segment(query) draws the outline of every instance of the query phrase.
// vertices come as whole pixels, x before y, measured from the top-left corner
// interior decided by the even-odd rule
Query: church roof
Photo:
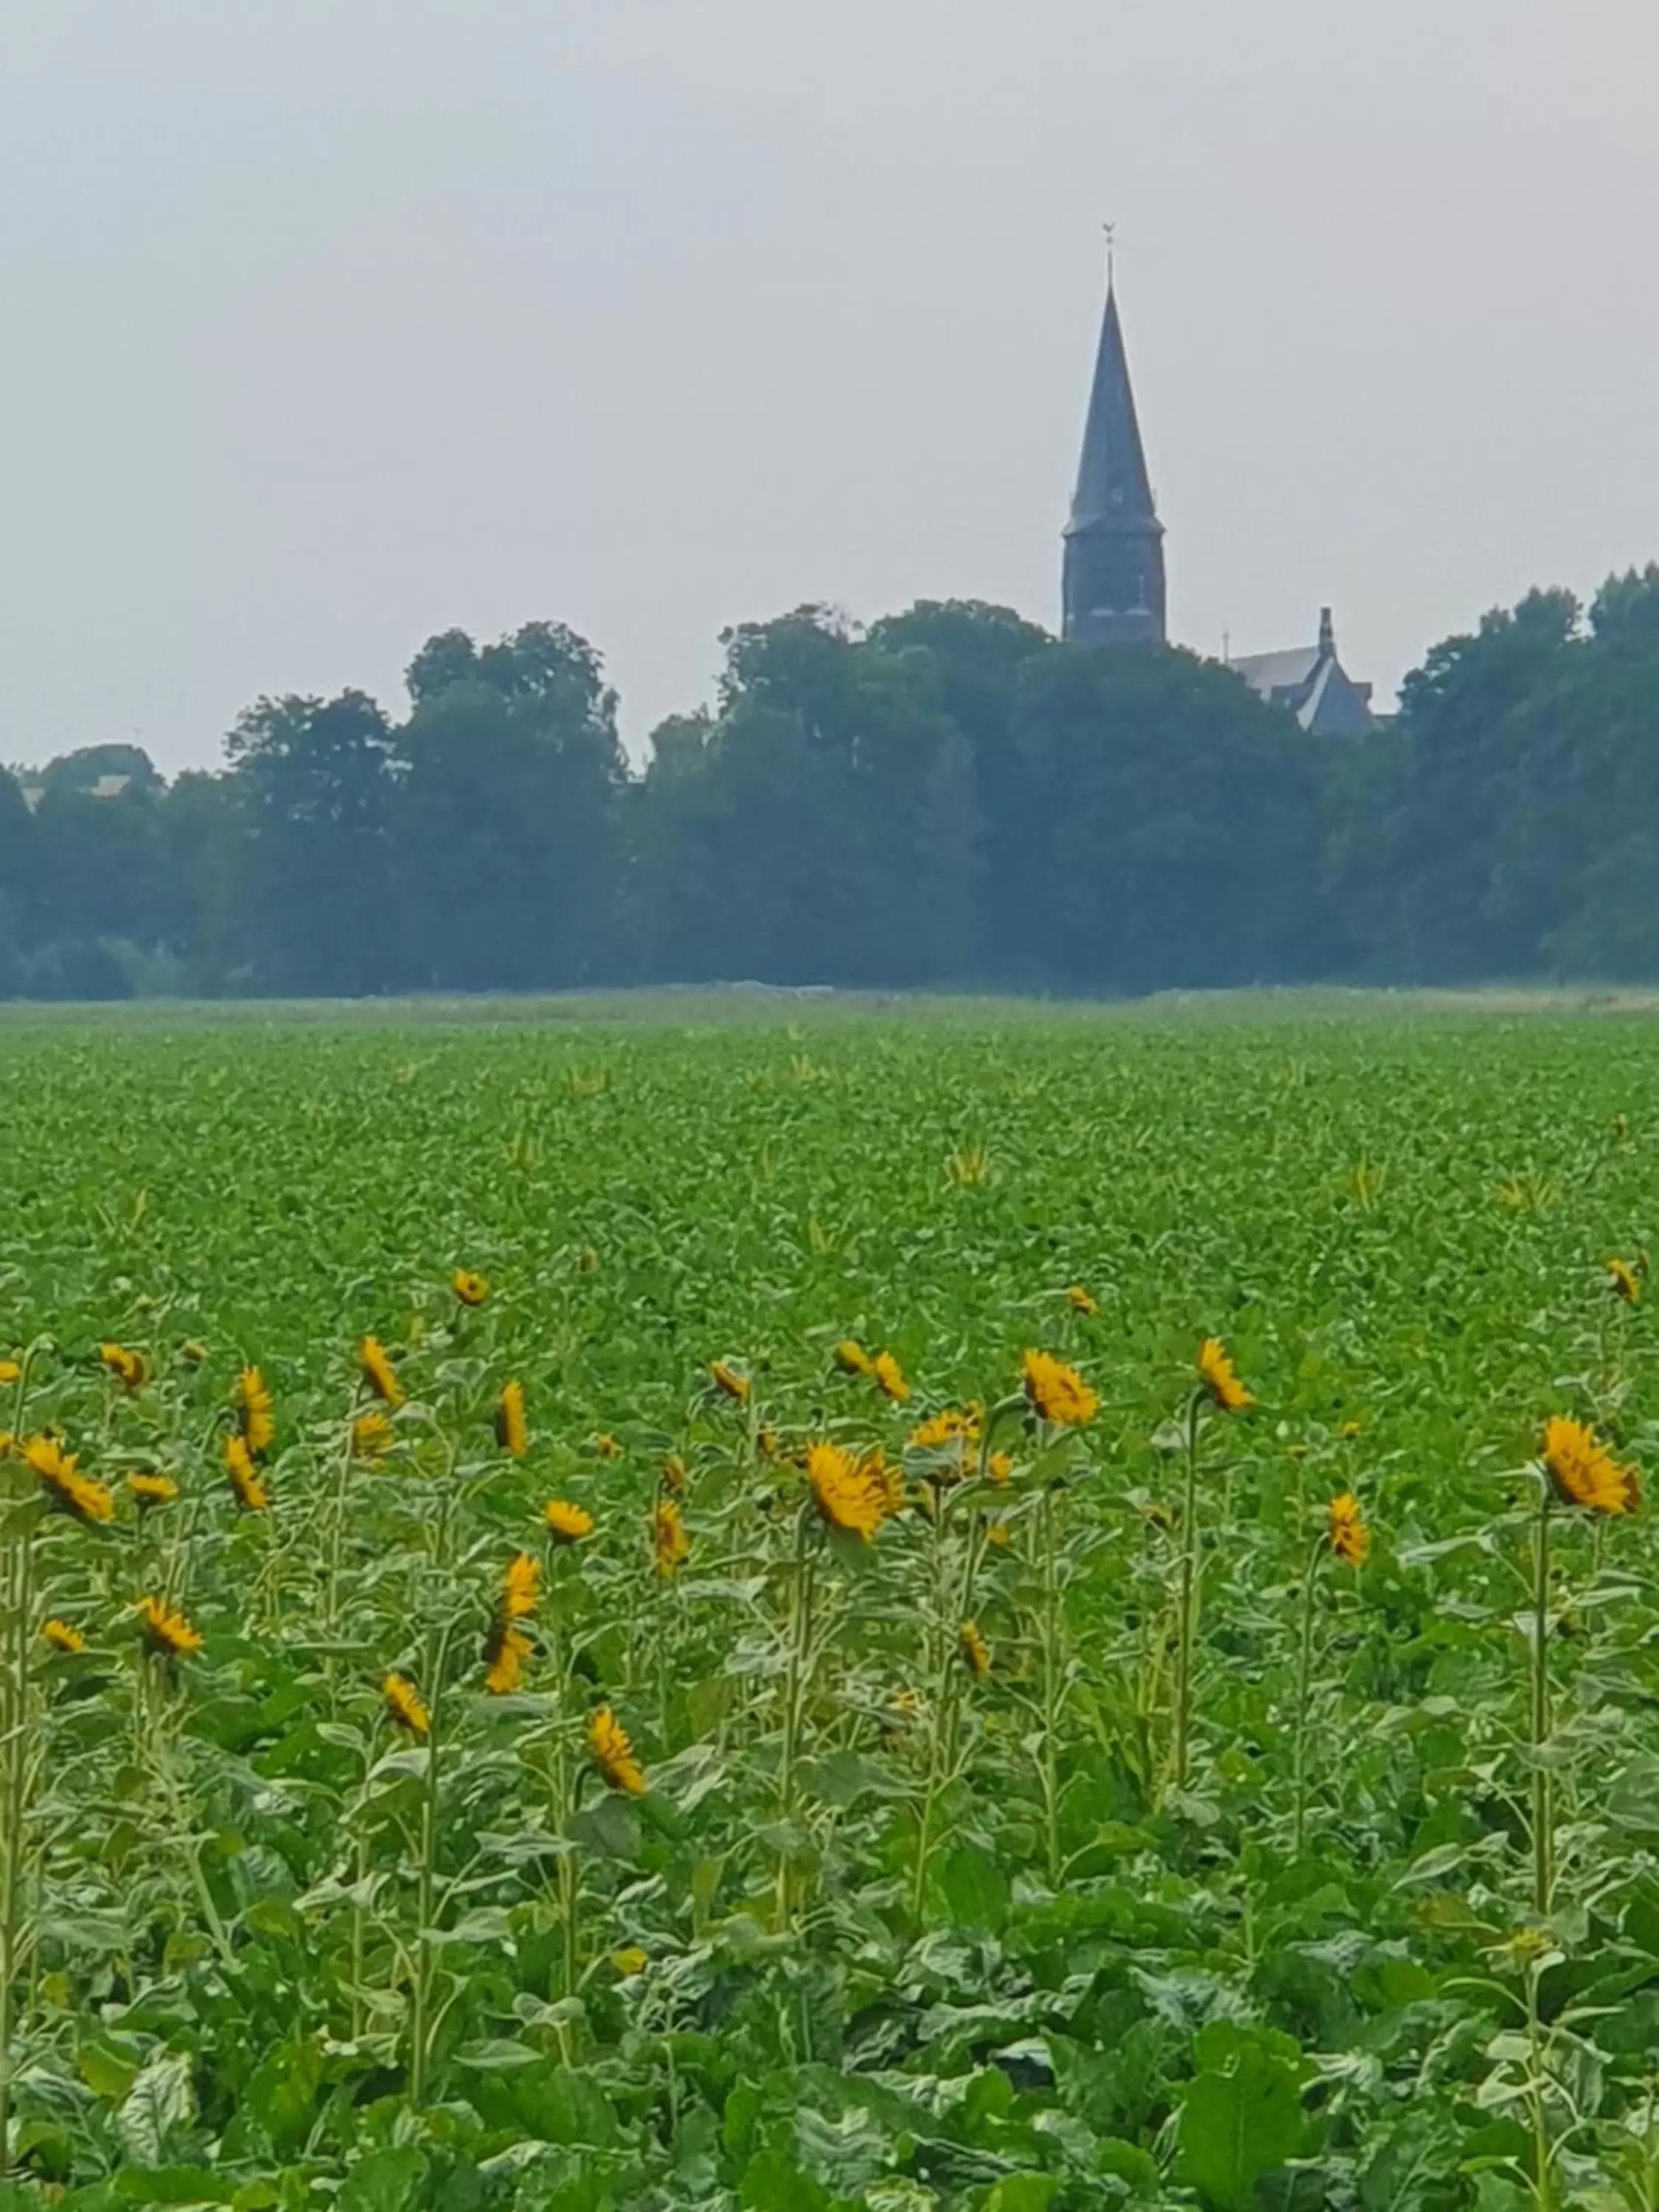
[[[1066,535],[1090,528],[1130,525],[1139,528],[1158,527],[1135,408],[1115,288],[1109,290],[1097,357],[1082,453]]]
[[[1255,654],[1231,656],[1227,664],[1262,696],[1271,697],[1275,691],[1300,689],[1310,682],[1318,669],[1322,656],[1317,645]]]
[[[1306,732],[1324,735],[1355,736],[1374,727],[1370,684],[1354,682],[1342,667],[1337,653],[1331,609],[1322,609],[1317,643],[1277,652],[1230,657],[1227,663],[1261,698],[1291,713]]]

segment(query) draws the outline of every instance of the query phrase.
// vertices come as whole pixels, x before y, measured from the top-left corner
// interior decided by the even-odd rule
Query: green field
[[[1622,1465],[1655,1459],[1653,1312],[1607,1272],[1618,1256],[1643,1284],[1659,1184],[1659,1025],[1630,1012],[1279,1006],[1092,1012],[661,1000],[650,1008],[9,1019],[0,1024],[0,1360],[9,1360],[0,1721],[0,2017],[10,2207],[209,2204],[368,2211],[1085,2211],[1122,2204],[1224,2212],[1659,2207],[1659,1598],[1646,1520],[1574,1505],[1536,1465],[1547,1418],[1590,1423]],[[276,1425],[245,1510],[225,1461],[246,1364],[270,1387]],[[1099,1403],[1079,1426],[1042,1420],[1020,1393],[1030,1349],[1078,1369]],[[1196,1382],[1202,1340],[1223,1340],[1255,1403],[1225,1412]],[[1358,1568],[1333,1552],[1329,1501],[1351,1493],[1372,1536]],[[150,1597],[202,1639],[169,1657],[137,1611]],[[847,1366],[846,1341],[894,1358],[908,1401]],[[933,1416],[985,1408],[971,1439],[912,1444]],[[830,1525],[834,1498],[881,1495],[871,1536]],[[386,1347],[399,1403],[376,1398],[359,1359],[366,1335]],[[500,1391],[523,1384],[527,1449],[501,1447]],[[574,1541],[549,1530],[550,1499],[592,1516]],[[179,1494],[143,1505],[129,1478],[149,1473]]]

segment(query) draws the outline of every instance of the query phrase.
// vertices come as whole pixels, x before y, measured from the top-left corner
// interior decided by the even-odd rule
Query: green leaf
[[[117,2196],[123,2203],[162,2204],[180,2206],[231,2204],[236,2193],[234,2182],[206,2168],[193,2166],[168,2166],[144,2172],[125,2172],[117,2177],[114,2185]]]
[[[337,2212],[409,2212],[416,2186],[427,2177],[428,2165],[424,2154],[416,2148],[407,2146],[372,2151],[351,2169],[335,2202]]]
[[[1277,2051],[1230,2022],[1217,2022],[1200,2039],[1200,2058],[1218,2055],[1223,2042],[1213,2031],[1224,2028],[1231,2045],[1223,2067],[1206,2066],[1186,2089],[1181,2113],[1178,2178],[1196,2187],[1217,2212],[1251,2212],[1257,2184],[1262,2177],[1295,2154],[1302,2144],[1304,2128],[1298,2069]]]
[[[137,2075],[117,2114],[115,2122],[125,2154],[135,2165],[153,2167],[161,2165],[169,2136],[190,2119],[195,2108],[191,2060],[185,2053],[162,2052],[148,2063]]]
[[[1060,2178],[1045,2175],[1019,2174],[1008,2176],[998,2182],[986,2200],[986,2212],[1046,2212],[1065,2185]]]
[[[787,2153],[775,2149],[760,2152],[745,2166],[739,2190],[739,2203],[746,2212],[823,2212],[832,2201],[820,2184],[801,2172]]]
[[[998,1932],[1006,1923],[1011,1892],[1006,1875],[988,1852],[975,1844],[962,1844],[946,1854],[933,1872],[933,1885],[953,1923],[961,1927]]]

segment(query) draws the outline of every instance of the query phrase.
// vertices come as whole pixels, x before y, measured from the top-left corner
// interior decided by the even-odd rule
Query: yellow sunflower
[[[671,1494],[677,1497],[684,1494],[687,1486],[687,1470],[683,1458],[678,1454],[670,1454],[662,1461],[661,1477],[664,1486]]]
[[[226,1437],[223,1450],[224,1462],[230,1485],[240,1508],[246,1512],[266,1511],[270,1504],[269,1493],[261,1480],[249,1448],[241,1433],[233,1433]]]
[[[0,1358],[0,1388],[7,1387],[16,1383],[21,1378],[22,1370],[19,1363],[8,1358]]]
[[[152,1595],[141,1600],[138,1609],[143,1636],[150,1649],[160,1656],[172,1658],[192,1655],[202,1650],[204,1640],[182,1613],[169,1606],[164,1599]]]
[[[960,1630],[959,1648],[963,1662],[976,1678],[982,1679],[990,1674],[992,1663],[989,1649],[975,1621],[969,1620],[963,1623]]]
[[[141,1387],[146,1378],[147,1368],[143,1356],[136,1351],[115,1343],[103,1343],[99,1346],[100,1358],[105,1368],[123,1388],[132,1390]]]
[[[526,1618],[534,1612],[539,1595],[541,1569],[540,1562],[527,1553],[520,1552],[508,1565],[503,1578],[502,1610],[504,1617],[509,1620]]]
[[[592,1757],[605,1781],[613,1788],[630,1795],[642,1796],[647,1793],[647,1783],[629,1735],[608,1705],[597,1709],[589,1724],[588,1741]]]
[[[593,1516],[584,1508],[568,1501],[556,1498],[547,1502],[544,1510],[544,1520],[550,1533],[556,1542],[569,1545],[579,1542],[591,1533],[594,1525]]]
[[[1225,1412],[1240,1411],[1255,1404],[1254,1396],[1242,1382],[1219,1338],[1211,1337],[1204,1340],[1198,1358],[1198,1371],[1201,1382],[1218,1407]]]
[[[874,1370],[874,1363],[861,1344],[849,1338],[837,1343],[832,1354],[835,1365],[844,1373],[861,1376],[871,1376]]]
[[[1092,1420],[1098,1410],[1099,1398],[1074,1369],[1041,1351],[1027,1350],[1022,1365],[1025,1396],[1042,1419],[1060,1426],[1082,1426]]]
[[[807,1461],[808,1479],[818,1511],[828,1525],[856,1534],[866,1542],[872,1538],[888,1513],[886,1484],[871,1466],[830,1443],[819,1443],[810,1447]]]
[[[528,1452],[529,1443],[524,1387],[516,1378],[504,1384],[500,1393],[495,1416],[495,1428],[497,1443],[502,1450],[514,1457],[523,1457]]]
[[[598,1433],[592,1439],[593,1448],[599,1455],[609,1460],[614,1460],[623,1456],[623,1446],[614,1437],[607,1433]]]
[[[425,1736],[430,1733],[430,1716],[414,1684],[398,1672],[386,1674],[382,1686],[385,1702],[394,1721],[412,1735]]]
[[[1640,1477],[1636,1467],[1615,1462],[1608,1448],[1598,1441],[1590,1425],[1559,1415],[1547,1422],[1542,1445],[1542,1462],[1561,1499],[1601,1515],[1620,1516],[1636,1512],[1641,1503]]]
[[[359,1351],[359,1364],[362,1379],[374,1395],[393,1410],[404,1402],[404,1393],[388,1355],[378,1338],[371,1334],[362,1337]]]
[[[910,1387],[895,1355],[886,1350],[876,1356],[872,1367],[872,1377],[884,1395],[894,1403],[903,1403],[910,1397]]]
[[[660,1578],[672,1581],[691,1553],[691,1542],[679,1506],[672,1497],[660,1498],[654,1508],[654,1540],[656,1572]]]
[[[44,1434],[27,1440],[22,1446],[22,1455],[55,1505],[82,1522],[108,1523],[113,1516],[114,1498],[106,1486],[78,1472],[77,1455],[64,1454],[56,1438]]]
[[[1609,1257],[1605,1263],[1605,1268],[1618,1295],[1626,1302],[1633,1304],[1640,1302],[1642,1286],[1638,1274],[1631,1264],[1618,1257]]]
[[[54,1615],[43,1623],[41,1632],[46,1642],[58,1651],[71,1655],[84,1652],[87,1648],[86,1637],[70,1623]]]
[[[1332,1549],[1344,1563],[1357,1570],[1364,1565],[1371,1546],[1371,1533],[1364,1519],[1359,1500],[1352,1492],[1346,1492],[1331,1501],[1329,1508],[1329,1535]]]
[[[398,1439],[392,1422],[381,1411],[372,1409],[357,1417],[352,1425],[352,1446],[354,1455],[362,1459],[373,1459],[390,1449]]]
[[[457,1268],[451,1276],[451,1287],[454,1295],[462,1304],[470,1308],[480,1307],[488,1297],[489,1286],[486,1278],[480,1273],[470,1270]]]
[[[1097,1300],[1087,1288],[1081,1285],[1072,1285],[1066,1293],[1068,1304],[1073,1310],[1082,1316],[1091,1317],[1097,1316],[1100,1310]]]
[[[741,1403],[748,1400],[752,1390],[750,1378],[728,1362],[716,1361],[710,1364],[709,1374],[720,1392],[735,1401]]]
[[[235,1387],[235,1403],[242,1436],[250,1454],[257,1460],[268,1452],[276,1433],[272,1398],[258,1365],[246,1365],[240,1370]]]
[[[526,1664],[534,1649],[529,1637],[521,1630],[501,1620],[494,1624],[486,1639],[483,1656],[487,1666],[486,1687],[492,1695],[508,1695],[517,1690],[522,1682]]]
[[[127,1487],[142,1513],[176,1500],[179,1493],[177,1483],[167,1476],[152,1472],[133,1474],[128,1479]]]
[[[908,1438],[908,1447],[918,1451],[940,1450],[953,1444],[960,1447],[960,1456],[977,1449],[981,1437],[981,1408],[976,1406],[963,1408],[947,1408],[925,1420],[912,1431]]]

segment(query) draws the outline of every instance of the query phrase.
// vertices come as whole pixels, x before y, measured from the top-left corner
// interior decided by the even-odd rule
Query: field
[[[0,1036],[0,1426],[6,1430],[0,1670],[0,2207],[191,2204],[346,2211],[1094,2212],[1094,2208],[1652,2212],[1659,2202],[1659,1599],[1632,1477],[1659,1437],[1644,1241],[1653,1234],[1659,1025],[1622,1013],[757,1010],[727,1019],[692,1001],[644,1019],[9,1019]]]

